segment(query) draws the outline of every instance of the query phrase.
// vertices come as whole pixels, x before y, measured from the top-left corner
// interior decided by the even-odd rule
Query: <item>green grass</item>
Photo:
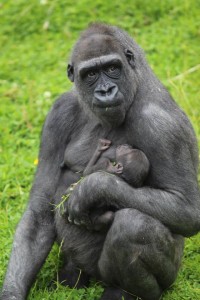
[[[200,45],[200,0],[172,0],[166,1],[154,0],[150,1],[144,0],[117,0],[113,1],[93,0],[55,0],[49,1],[29,0],[2,1],[0,3],[0,139],[1,143],[0,148],[0,230],[1,234],[0,251],[0,282],[2,282],[8,261],[15,228],[26,206],[36,166],[34,162],[37,158],[41,128],[46,115],[54,100],[59,94],[70,88],[70,84],[66,77],[66,63],[72,47],[79,35],[89,22],[99,20],[120,26],[129,32],[143,48],[152,67],[157,75],[170,91],[178,103],[188,115],[194,127],[200,146],[200,97],[199,93],[200,71],[199,61]],[[167,300],[189,299],[193,300],[200,299],[200,235],[187,239],[181,270],[175,284],[164,295],[162,299]],[[97,299],[102,291],[101,283],[91,283],[91,287],[86,290],[72,290],[58,286],[53,289],[48,287],[51,280],[56,278],[56,273],[59,266],[59,248],[55,245],[39,275],[37,280],[31,291],[29,299],[90,299]]]

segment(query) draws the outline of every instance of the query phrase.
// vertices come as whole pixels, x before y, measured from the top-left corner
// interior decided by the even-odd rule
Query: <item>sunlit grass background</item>
[[[200,96],[199,92],[200,70],[200,0],[171,0],[167,1],[153,0],[117,0],[113,1],[93,0],[48,0],[14,0],[0,1],[0,149],[0,282],[2,283],[11,248],[15,228],[25,208],[36,167],[41,129],[46,115],[49,109],[57,96],[71,87],[66,77],[66,63],[73,45],[80,33],[90,22],[99,20],[119,26],[128,31],[144,49],[149,62],[155,72],[171,93],[177,102],[188,115],[194,127],[200,146]],[[178,277],[174,285],[164,295],[162,299],[166,300],[187,299],[196,300],[200,299],[200,234],[192,238],[187,239],[182,266]],[[91,283],[90,289],[77,291],[59,286],[53,288],[48,286],[52,279],[56,280],[56,274],[59,264],[59,248],[55,245],[51,253],[30,293],[29,299],[90,299],[97,299],[103,290],[100,283]]]

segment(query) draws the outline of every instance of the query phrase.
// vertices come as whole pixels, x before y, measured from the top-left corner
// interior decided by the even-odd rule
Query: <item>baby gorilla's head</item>
[[[137,149],[133,149],[130,145],[124,144],[126,145],[121,145],[117,147],[116,152],[116,161],[122,165],[123,167],[123,172],[121,176],[126,182],[135,187],[141,187],[149,171],[149,162],[145,154],[141,151]]]

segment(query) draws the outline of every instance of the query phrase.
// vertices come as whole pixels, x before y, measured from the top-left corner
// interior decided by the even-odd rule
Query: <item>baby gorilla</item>
[[[149,171],[149,162],[146,156],[142,151],[137,149],[133,149],[131,146],[126,144],[117,146],[111,146],[111,141],[104,139],[99,139],[97,147],[93,155],[83,173],[84,176],[102,170],[107,172],[113,174],[117,175],[123,179],[133,187],[141,187]]]
[[[104,139],[99,139],[97,147],[95,151],[88,164],[83,172],[83,176],[88,175],[97,171],[105,171],[112,174],[117,175],[128,183],[134,187],[141,187],[148,174],[150,165],[148,160],[146,156],[142,151],[137,149],[133,149],[131,146],[126,144],[117,146],[113,145],[111,147],[111,141]],[[107,230],[112,223],[115,213],[115,208],[111,207],[100,207],[91,212],[90,217],[92,225],[92,230],[100,231]]]

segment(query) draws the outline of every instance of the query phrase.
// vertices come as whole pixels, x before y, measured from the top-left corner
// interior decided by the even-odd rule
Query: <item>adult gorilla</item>
[[[61,96],[54,105],[47,118],[43,131],[38,169],[27,209],[17,229],[12,253],[5,281],[2,299],[25,299],[35,277],[48,254],[57,236],[62,243],[62,248],[66,259],[64,268],[60,275],[61,279],[66,279],[66,284],[73,286],[77,280],[78,268],[82,268],[82,276],[79,281],[79,286],[86,285],[89,277],[94,277],[108,284],[101,299],[121,299],[124,290],[148,300],[158,299],[164,289],[170,286],[175,280],[180,263],[183,249],[183,237],[195,234],[200,228],[200,200],[197,182],[198,154],[195,135],[186,115],[180,110],[149,67],[140,48],[127,34],[120,29],[102,24],[92,24],[81,36],[74,49],[68,71],[69,78],[76,83],[72,91]],[[57,203],[68,186],[78,180],[95,150],[99,138],[108,139],[115,145],[127,144],[144,152],[150,162],[151,169],[142,188],[134,188],[117,176],[102,172],[96,172],[84,178],[74,189],[67,203],[67,218],[52,212],[52,202]],[[94,231],[90,216],[92,210],[102,213],[102,209],[115,211],[114,221],[107,232]],[[67,150],[66,168],[59,167]],[[126,299],[134,299],[130,294],[124,294]]]

